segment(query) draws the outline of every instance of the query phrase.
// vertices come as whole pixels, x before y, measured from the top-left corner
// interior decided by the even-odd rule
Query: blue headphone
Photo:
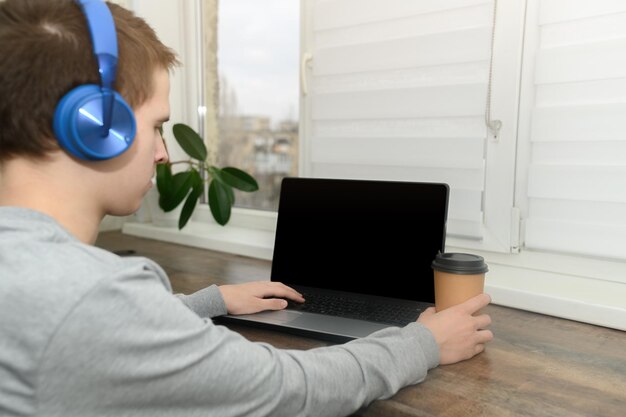
[[[82,11],[86,17],[90,32],[94,51],[98,63],[101,85],[89,84],[78,86],[67,93],[56,106],[53,122],[53,129],[56,137],[61,146],[72,155],[84,160],[104,160],[112,158],[120,154],[130,147],[134,139],[136,131],[135,117],[131,108],[113,88],[116,76],[118,57],[117,39],[114,21],[108,6],[101,0],[77,0]]]

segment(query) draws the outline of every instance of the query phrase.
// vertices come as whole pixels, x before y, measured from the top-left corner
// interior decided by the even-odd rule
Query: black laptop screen
[[[420,301],[434,302],[433,272],[430,265],[438,251],[444,251],[449,188],[446,184],[305,178],[285,178],[282,182],[271,279],[289,284],[331,289]]]

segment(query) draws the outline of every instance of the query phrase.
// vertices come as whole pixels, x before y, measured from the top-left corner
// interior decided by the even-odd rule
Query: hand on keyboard
[[[250,314],[266,310],[278,310],[286,308],[289,300],[302,303],[304,299],[301,294],[292,288],[278,282],[262,281],[256,281],[242,284],[226,285],[218,286],[222,295],[229,314]]]

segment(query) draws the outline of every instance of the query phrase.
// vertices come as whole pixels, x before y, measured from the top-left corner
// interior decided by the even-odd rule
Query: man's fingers
[[[280,282],[274,282],[275,286],[281,289],[297,296],[302,297],[302,294],[297,291],[294,289]]]
[[[273,298],[275,299],[265,299],[261,300],[261,306],[263,310],[281,310],[287,307],[288,303],[286,300]]]
[[[489,342],[494,339],[493,333],[489,330],[481,330],[477,332],[477,342],[480,344],[484,344]]]
[[[486,314],[482,314],[484,315],[476,316],[475,319],[476,328],[479,329],[484,329],[490,325],[491,323],[491,317]]]
[[[480,294],[458,305],[457,307],[461,308],[469,314],[473,314],[482,308],[486,307],[491,301],[491,297],[487,294]]]
[[[301,294],[292,288],[285,285],[279,282],[270,282],[269,285],[265,285],[264,290],[263,297],[275,297],[288,298],[295,301],[300,302],[304,302],[304,299]]]

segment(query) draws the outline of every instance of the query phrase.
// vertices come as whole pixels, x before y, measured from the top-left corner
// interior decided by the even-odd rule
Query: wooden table
[[[377,401],[355,415],[392,417],[411,416],[463,417],[478,416],[539,416],[626,417],[626,332],[599,327],[504,307],[492,305],[485,310],[492,316],[495,340],[488,345],[485,352],[470,360],[452,365],[442,366],[430,371],[426,381],[418,385],[405,388],[389,400]],[[113,251],[130,249],[159,263],[169,275],[175,292],[189,293],[213,284],[237,283],[269,279],[271,262],[129,236],[116,232],[106,232],[99,237],[97,245]],[[327,345],[320,341],[281,333],[238,326],[230,327],[251,340],[268,342],[279,348],[305,349]]]

